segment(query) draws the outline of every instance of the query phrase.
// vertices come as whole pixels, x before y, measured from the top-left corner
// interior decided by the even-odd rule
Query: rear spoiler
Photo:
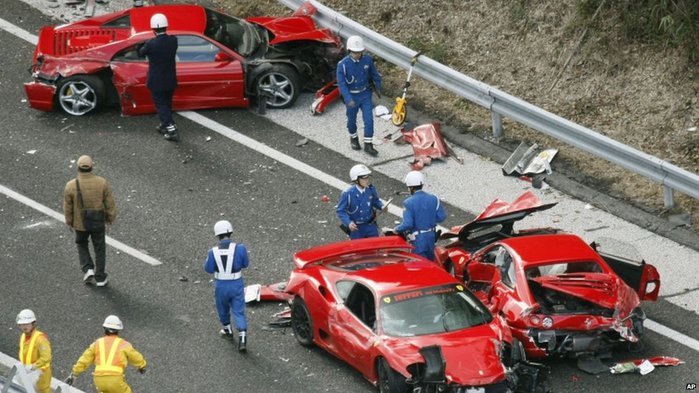
[[[370,238],[344,241],[319,246],[300,251],[294,254],[293,259],[296,268],[303,269],[311,264],[320,263],[324,261],[337,259],[338,257],[345,256],[371,251],[400,251],[409,252],[414,248],[399,236],[383,236]]]

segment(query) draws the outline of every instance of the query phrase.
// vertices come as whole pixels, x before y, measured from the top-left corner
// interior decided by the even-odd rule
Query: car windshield
[[[247,56],[254,52],[262,42],[262,40],[257,31],[254,25],[244,20],[220,13],[207,9],[207,25],[204,34],[243,56]]]
[[[449,284],[441,286],[426,288],[384,296],[380,303],[380,321],[384,334],[389,336],[402,337],[436,334],[464,329],[479,325],[489,323],[493,317],[484,305],[460,284]]]

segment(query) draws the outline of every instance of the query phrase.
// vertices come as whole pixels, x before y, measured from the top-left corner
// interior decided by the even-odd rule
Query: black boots
[[[354,150],[361,150],[361,148],[358,137],[350,137],[351,148]]]
[[[368,142],[365,142],[364,147],[364,151],[368,154],[374,157],[375,157],[378,155],[378,151],[374,149],[373,144]]]
[[[238,351],[245,354],[246,350],[247,338],[246,331],[241,331],[239,332],[238,341]]]

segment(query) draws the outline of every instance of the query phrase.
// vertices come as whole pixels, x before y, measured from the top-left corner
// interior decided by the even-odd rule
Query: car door
[[[244,94],[244,78],[242,64],[238,55],[201,36],[184,34],[175,36],[179,39],[176,63],[178,84],[173,97],[173,110],[187,110],[226,107],[247,107],[248,102]],[[137,49],[146,40],[142,40],[117,53],[112,60],[113,82],[119,97],[122,113],[126,115],[133,115],[156,112],[149,90],[146,85],[148,68],[147,58],[139,55]]]
[[[348,293],[341,303],[330,312],[328,322],[333,339],[337,342],[336,350],[339,357],[365,375],[369,375],[373,372],[372,355],[372,349],[377,339],[375,331],[376,311],[375,297],[369,288],[360,283],[349,280],[338,282],[338,286],[350,287],[349,291],[339,289],[339,293]]]

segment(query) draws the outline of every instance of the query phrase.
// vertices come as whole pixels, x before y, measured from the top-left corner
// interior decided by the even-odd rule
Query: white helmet
[[[20,311],[16,318],[16,323],[19,324],[25,324],[32,323],[36,321],[36,317],[33,311],[29,309],[25,309]]]
[[[215,236],[223,235],[232,233],[233,230],[232,225],[229,221],[225,220],[221,220],[217,222],[216,222],[214,226],[214,232]]]
[[[115,330],[122,330],[123,326],[122,322],[118,316],[114,315],[111,315],[107,316],[102,326],[105,328]]]
[[[150,25],[152,29],[160,28],[164,28],[168,27],[168,21],[165,15],[161,14],[162,13],[157,13],[152,16],[150,20]]]
[[[347,41],[347,48],[349,51],[356,52],[361,52],[365,50],[365,48],[363,40],[360,36],[350,36]]]
[[[425,178],[421,171],[410,171],[406,176],[404,180],[406,186],[410,187],[421,186],[425,184]]]
[[[368,175],[372,173],[371,171],[366,165],[362,164],[357,164],[350,169],[350,177],[352,181],[357,181],[357,180],[360,176],[364,176]]]

